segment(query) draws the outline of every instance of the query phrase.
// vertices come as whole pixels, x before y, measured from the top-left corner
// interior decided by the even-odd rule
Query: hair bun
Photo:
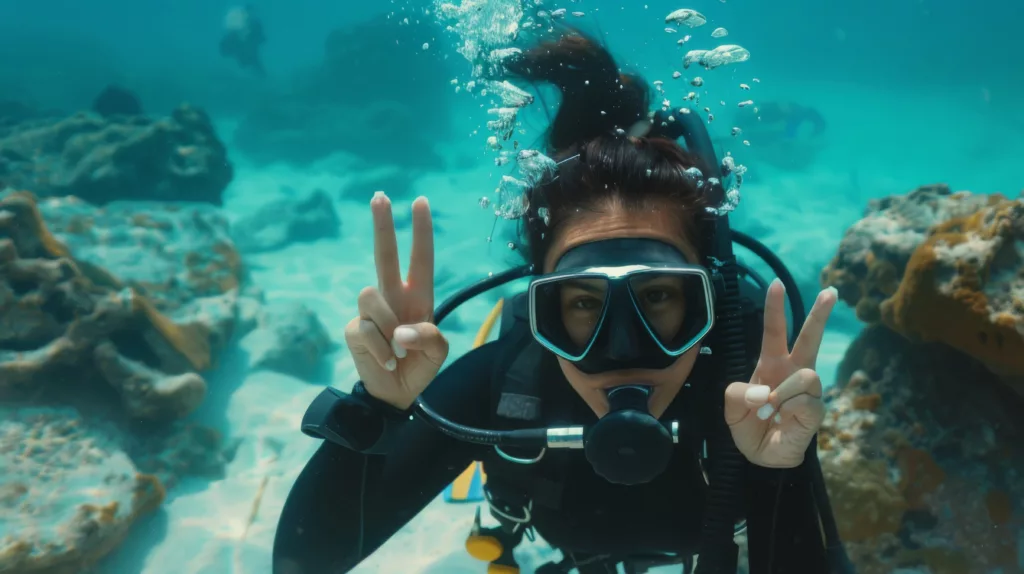
[[[548,82],[558,88],[562,96],[562,101],[547,134],[548,152],[565,152],[586,141],[621,130],[632,130],[638,121],[645,120],[649,105],[649,95],[644,81],[636,75],[621,74],[610,53],[602,46],[578,31],[571,29],[556,40],[543,42],[515,59],[506,62],[506,68],[511,74],[533,82]]]

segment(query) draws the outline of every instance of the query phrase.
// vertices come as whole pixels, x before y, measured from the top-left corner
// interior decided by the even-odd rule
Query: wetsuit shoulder
[[[346,573],[380,546],[419,512],[474,460],[478,460],[485,454],[484,447],[458,442],[416,418],[392,431],[388,453],[381,455],[359,453],[328,442],[322,444],[295,481],[279,520],[273,551],[273,573],[278,574],[291,572]],[[495,362],[502,352],[503,342],[499,340],[471,351],[440,372],[424,393],[422,398],[439,414],[456,422],[473,426],[486,426],[490,420],[491,378]]]

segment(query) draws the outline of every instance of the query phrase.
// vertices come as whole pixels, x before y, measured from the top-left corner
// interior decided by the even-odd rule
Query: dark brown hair
[[[677,207],[681,231],[689,242],[700,251],[701,214],[710,203],[685,171],[693,166],[707,173],[698,158],[692,156],[673,139],[661,136],[649,117],[650,94],[646,82],[640,76],[621,73],[610,53],[597,42],[575,30],[568,30],[556,40],[543,41],[505,65],[512,75],[531,82],[549,82],[561,92],[562,100],[546,134],[543,152],[557,162],[579,154],[579,160],[560,164],[556,177],[529,189],[526,196],[527,210],[519,229],[520,250],[537,269],[541,269],[553,239],[563,225],[578,211],[598,208],[616,201],[628,209],[650,208],[658,200],[667,200]],[[629,135],[641,121],[652,129],[641,136]]]

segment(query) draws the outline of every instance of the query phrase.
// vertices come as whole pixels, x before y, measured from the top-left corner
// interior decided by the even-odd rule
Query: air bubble
[[[700,13],[695,10],[689,9],[679,9],[670,13],[665,19],[665,24],[672,24],[683,25],[692,28],[703,26],[706,22],[706,18]]]

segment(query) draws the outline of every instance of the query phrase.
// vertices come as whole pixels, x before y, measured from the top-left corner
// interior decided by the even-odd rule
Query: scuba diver
[[[242,69],[251,69],[260,76],[265,75],[261,54],[262,46],[266,41],[261,20],[255,14],[251,4],[244,7],[235,7],[230,9],[225,19],[225,29],[219,46],[221,55],[226,58],[234,59]]]
[[[649,116],[649,93],[642,78],[621,74],[610,53],[583,34],[571,33],[541,43],[505,64],[508,72],[521,80],[554,84],[563,99],[546,135],[546,153],[557,162],[557,170],[528,188],[519,249],[528,263],[482,281],[434,309],[434,253],[431,214],[425,197],[413,202],[413,242],[407,278],[401,276],[390,200],[380,192],[371,200],[378,285],[359,292],[358,314],[344,332],[360,378],[349,394],[327,387],[303,417],[302,432],[324,441],[295,482],[282,511],[273,550],[274,574],[324,574],[350,571],[412,519],[473,461],[484,461],[487,503],[499,526],[482,527],[478,514],[466,547],[492,574],[520,572],[512,550],[524,539],[539,535],[564,557],[538,567],[537,573],[642,573],[652,566],[673,565],[688,574],[736,573],[738,529],[748,531],[750,574],[852,572],[833,521],[816,453],[816,434],[825,413],[815,360],[836,293],[822,290],[806,318],[791,275],[773,254],[753,239],[728,229],[727,216],[714,209],[724,199],[722,170],[698,113]],[[504,306],[500,337],[467,353],[442,371],[450,347],[438,326],[457,305],[489,289],[526,276],[530,287]],[[738,264],[733,254],[734,239],[767,260],[782,280],[770,284]],[[794,315],[793,338],[787,337],[786,295]]]
[[[758,161],[789,170],[803,170],[813,164],[827,144],[826,134],[827,122],[820,112],[813,108],[793,102],[777,101],[760,101],[756,107],[749,106],[738,110],[733,121],[735,126],[740,129],[744,137],[754,144],[751,149]]]

